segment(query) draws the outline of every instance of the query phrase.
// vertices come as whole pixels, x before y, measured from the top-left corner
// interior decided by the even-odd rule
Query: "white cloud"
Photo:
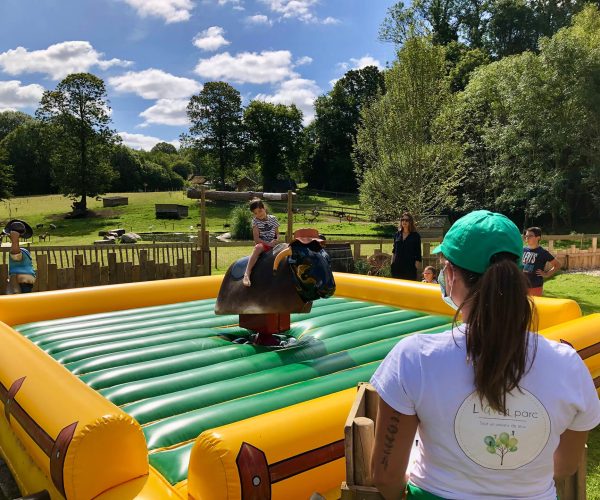
[[[275,83],[294,76],[291,52],[283,50],[281,51],[264,51],[259,54],[254,52],[243,52],[233,56],[226,52],[207,59],[200,59],[195,69],[196,74],[212,80],[226,80],[238,83],[252,83],[256,84]]]
[[[218,5],[223,6],[228,5],[226,4],[231,4],[234,10],[245,10],[242,4],[241,0],[218,0]]]
[[[151,124],[158,124],[176,126],[185,126],[189,124],[186,112],[188,100],[184,99],[159,99],[154,105],[141,112],[140,116],[145,119],[144,123],[139,126],[145,127]]]
[[[294,78],[281,83],[273,95],[258,94],[255,99],[258,100],[287,105],[294,104],[303,112],[304,118],[304,123],[307,124],[314,119],[314,101],[322,92],[320,88],[315,81],[301,78]]]
[[[143,149],[147,151],[151,150],[157,143],[162,142],[166,142],[171,144],[178,148],[179,146],[179,141],[177,140],[166,141],[162,139],[156,137],[139,134],[133,134],[125,132],[119,132],[118,135],[120,135],[122,139],[124,144],[129,147],[135,149]]]
[[[380,69],[383,69],[380,61],[367,54],[360,58],[352,58],[347,62],[338,63],[338,67],[344,72],[348,71],[352,69],[362,69],[367,66],[375,66]]]
[[[134,8],[141,17],[159,17],[164,19],[168,23],[182,22],[190,19],[194,4],[191,0],[121,0]]]
[[[109,83],[119,92],[131,92],[136,94],[145,99],[178,99],[191,96],[191,95],[200,91],[202,87],[199,83],[192,79],[182,77],[178,77],[158,69],[151,68],[137,72],[128,72],[120,76],[109,78]]]
[[[311,57],[307,56],[303,56],[296,60],[295,65],[296,66],[298,66],[310,64],[314,61],[313,60]]]
[[[25,85],[21,85],[21,82],[17,80],[0,81],[0,111],[13,110],[20,108],[35,107],[38,105],[44,91],[43,87],[37,84]]]
[[[319,0],[259,0],[263,3],[269,6],[272,11],[280,15],[283,19],[295,18],[305,22],[328,24],[335,24],[339,22],[338,20],[332,17],[328,17],[324,19],[319,19],[314,12],[314,9],[319,2]]]
[[[268,16],[260,14],[256,14],[258,15],[249,16],[246,18],[246,22],[250,24],[263,25],[272,25],[272,21],[268,18]]]
[[[223,37],[225,31],[222,27],[216,26],[212,26],[196,35],[193,40],[193,44],[200,49],[208,51],[214,51],[225,45],[229,45],[231,43]]]
[[[129,66],[131,62],[118,59],[102,60],[103,54],[96,51],[88,41],[65,41],[51,46],[43,50],[28,51],[25,47],[19,47],[0,53],[0,68],[8,74],[15,75],[26,73],[46,73],[54,80],[60,79],[71,73],[88,72],[92,66],[97,66],[104,70],[112,66]]]

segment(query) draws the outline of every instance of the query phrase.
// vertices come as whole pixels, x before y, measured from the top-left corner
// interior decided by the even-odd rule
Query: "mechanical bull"
[[[274,346],[278,341],[271,335],[289,330],[291,313],[309,313],[314,300],[331,297],[335,291],[335,283],[331,269],[329,256],[323,248],[323,240],[315,229],[301,229],[294,232],[294,238],[291,243],[278,245],[270,251],[262,254],[253,269],[251,278],[252,286],[247,288],[242,282],[247,263],[248,257],[241,258],[229,267],[222,283],[215,306],[215,314],[239,314],[239,323],[241,327],[258,332],[256,343]]]

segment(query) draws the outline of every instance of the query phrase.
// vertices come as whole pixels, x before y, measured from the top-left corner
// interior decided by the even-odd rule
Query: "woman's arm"
[[[405,415],[397,412],[380,398],[375,431],[375,441],[372,460],[373,481],[381,494],[387,500],[403,498],[406,482],[405,475],[418,424],[418,419],[416,415]]]
[[[574,474],[576,471],[587,441],[588,431],[580,431],[566,430],[560,437],[560,442],[558,447],[554,453],[554,476],[557,478],[565,478]]]

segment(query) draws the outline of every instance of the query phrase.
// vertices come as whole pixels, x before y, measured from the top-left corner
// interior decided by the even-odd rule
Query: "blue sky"
[[[382,68],[394,59],[394,46],[377,41],[378,28],[393,0],[0,0],[0,111],[10,109],[33,113],[43,90],[53,89],[60,80],[71,72],[90,72],[104,79],[112,111],[113,127],[120,133],[125,144],[135,148],[150,149],[158,140],[176,143],[180,133],[188,129],[185,108],[190,96],[200,91],[205,81],[225,80],[241,92],[245,105],[254,98],[285,104],[295,103],[303,112],[307,123],[312,118],[314,98],[331,90],[331,84],[348,70],[374,63]]]

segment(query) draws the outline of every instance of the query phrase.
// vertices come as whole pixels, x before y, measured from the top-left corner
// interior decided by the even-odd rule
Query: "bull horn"
[[[281,262],[284,258],[292,255],[292,250],[290,246],[288,244],[288,247],[276,255],[273,265],[273,274],[274,272],[275,274],[278,269]]]

